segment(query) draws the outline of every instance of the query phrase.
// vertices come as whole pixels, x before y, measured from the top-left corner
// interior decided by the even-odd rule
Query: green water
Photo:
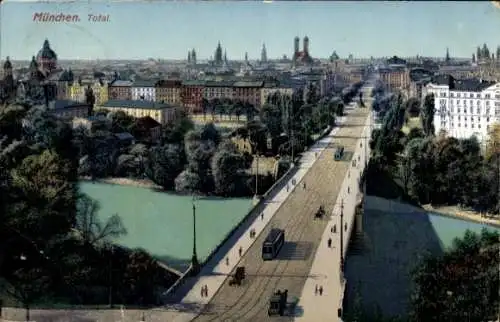
[[[429,213],[428,216],[431,224],[435,231],[435,232],[439,239],[443,248],[447,248],[451,246],[454,238],[458,237],[462,238],[467,229],[468,230],[478,233],[480,233],[483,228],[486,228],[490,230],[495,230],[500,232],[500,229],[496,227],[490,225],[452,218],[440,215]]]
[[[112,185],[99,183],[82,182],[80,188],[82,192],[99,201],[101,206],[100,216],[103,221],[116,212],[120,215],[128,232],[125,236],[120,237],[116,242],[121,245],[131,248],[144,248],[157,258],[178,269],[184,269],[191,258],[192,252],[193,221],[192,210],[192,196],[179,196],[137,187]],[[200,260],[206,258],[232,228],[248,213],[252,205],[251,199],[233,199],[201,198],[196,201],[197,243],[197,252]]]

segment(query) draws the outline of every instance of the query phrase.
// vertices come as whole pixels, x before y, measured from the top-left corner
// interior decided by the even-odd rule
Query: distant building
[[[156,90],[156,101],[165,103],[177,106],[181,104],[181,94],[182,80],[161,80],[156,82],[155,86]]]
[[[132,97],[132,82],[130,81],[118,80],[113,80],[108,86],[108,99],[111,100],[130,100]]]
[[[264,84],[264,81],[236,81],[233,85],[233,100],[238,101],[245,102],[250,104],[257,108],[261,107],[261,90]]]
[[[396,67],[395,66],[388,68],[380,68],[378,71],[380,76],[380,80],[386,85],[387,90],[391,91],[400,90],[398,91],[409,92],[410,82],[409,70],[405,67]]]
[[[137,100],[156,101],[156,90],[155,83],[154,81],[146,80],[137,80],[132,83],[131,90],[132,101],[133,100]]]
[[[221,81],[206,81],[203,91],[203,96],[206,100],[221,99],[219,100],[226,99],[233,100],[233,87],[234,81],[227,81],[223,80]]]
[[[202,113],[203,92],[204,94],[205,81],[201,80],[186,80],[182,82],[181,94],[181,98],[182,106],[186,108],[189,113]]]
[[[163,125],[167,124],[173,121],[176,115],[175,108],[169,105],[165,104],[142,100],[109,100],[99,107],[113,111],[122,111],[131,116],[137,118],[147,117],[148,116],[157,122]]]
[[[293,66],[308,65],[309,65],[313,64],[313,60],[309,52],[309,39],[306,35],[303,40],[303,49],[301,52],[299,49],[299,44],[300,40],[299,37],[295,37],[294,42],[294,52],[292,58],[292,62]]]
[[[43,46],[38,53],[36,57],[36,60],[40,69],[46,75],[56,70],[57,66],[57,55],[51,48],[48,39],[45,39]]]
[[[49,102],[48,108],[50,113],[54,115],[67,121],[71,121],[75,118],[83,118],[88,117],[89,111],[90,106],[87,104],[75,101],[69,100],[56,100]]]
[[[442,132],[449,136],[460,138],[469,138],[475,135],[481,142],[487,139],[490,126],[495,123],[500,122],[500,83],[491,82],[475,78],[458,80],[449,75],[439,75],[434,77],[426,87],[426,94],[434,94],[434,104],[435,108],[434,123],[436,134]]]
[[[85,102],[86,100],[85,93],[89,86],[92,90],[95,97],[95,104],[100,105],[107,101],[109,96],[108,89],[108,84],[101,80],[79,80],[74,82],[69,88],[70,99],[80,102]]]

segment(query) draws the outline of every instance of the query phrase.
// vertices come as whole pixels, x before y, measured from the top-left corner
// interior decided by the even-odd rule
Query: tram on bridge
[[[262,260],[271,260],[275,258],[284,244],[285,236],[285,230],[277,228],[272,228],[265,240],[263,244],[262,251]]]

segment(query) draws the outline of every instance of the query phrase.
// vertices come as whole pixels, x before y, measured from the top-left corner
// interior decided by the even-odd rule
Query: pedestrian
[[[346,222],[344,226],[346,232],[347,229],[347,224]]]
[[[286,189],[287,192],[289,192],[289,184],[287,184]]]
[[[230,258],[226,257],[226,265],[229,266],[229,259]]]
[[[242,248],[240,245],[239,250],[239,255],[241,258],[242,254]]]
[[[318,286],[316,283],[315,290],[315,295],[319,294],[318,293]]]
[[[204,286],[202,286],[200,292],[201,297],[203,298],[204,296]]]
[[[303,188],[305,191],[306,187],[306,182],[303,182]]]
[[[334,229],[332,225],[331,229],[331,233],[334,233]]]
[[[264,218],[264,213],[262,211],[261,216],[261,220],[265,219]]]
[[[321,285],[319,288],[319,293],[321,297],[323,293],[323,288]]]
[[[205,297],[208,297],[208,287],[209,286],[205,285]]]
[[[333,233],[336,233],[336,225],[334,225],[333,228]]]
[[[332,243],[332,239],[330,237],[328,240],[328,248],[331,248]]]
[[[292,179],[292,185],[294,185],[295,187],[296,181],[295,179],[294,179]]]
[[[348,187],[348,193],[350,193],[350,187]]]
[[[319,157],[318,156],[318,152],[315,152],[315,158]]]

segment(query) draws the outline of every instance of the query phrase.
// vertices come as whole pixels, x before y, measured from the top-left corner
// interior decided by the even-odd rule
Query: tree
[[[258,121],[251,121],[247,122],[246,126],[248,133],[248,137],[253,150],[252,153],[257,154],[264,154],[267,150],[267,142],[266,129],[263,124]]]
[[[194,124],[184,111],[177,111],[173,122],[168,124],[163,128],[162,137],[162,143],[183,144],[185,135],[194,128]]]
[[[130,298],[129,302],[139,298],[139,304],[143,305],[146,303],[154,303],[156,300],[156,295],[157,287],[160,282],[158,271],[159,267],[155,259],[150,256],[144,249],[135,249],[128,256],[127,264],[124,273],[123,285],[127,288],[127,293]]]
[[[277,105],[272,104],[268,103],[261,108],[260,114],[260,118],[261,122],[265,125],[269,134],[272,138],[276,138],[281,135],[283,131],[282,124],[282,112]]]
[[[185,157],[181,146],[173,144],[165,144],[167,145],[152,147],[150,150],[148,158],[146,162],[146,174],[152,181],[166,189],[174,189],[175,178],[183,171]]]
[[[424,104],[421,113],[421,121],[423,130],[426,136],[433,136],[435,131],[434,125],[433,123],[435,111],[434,102],[434,94],[427,94],[424,100]]]
[[[420,104],[421,106],[420,100],[417,99],[412,97],[406,101],[406,111],[410,118],[411,117],[418,117],[420,113]]]
[[[100,221],[98,213],[100,209],[100,204],[83,193],[78,200],[78,209],[74,229],[77,233],[77,235],[83,243],[83,244],[95,247],[101,247],[110,243],[114,239],[127,234],[127,230],[124,226],[122,221],[118,214],[114,214],[106,220],[104,224]]]
[[[220,145],[218,149],[215,153],[212,159],[212,172],[214,179],[215,192],[219,195],[226,196],[235,196],[241,188],[242,184],[242,173],[245,167],[245,161],[243,155],[237,151],[235,146],[229,141]]]
[[[111,120],[111,132],[115,133],[126,132],[130,131],[130,130],[133,125],[135,120],[134,117],[130,116],[124,112],[122,111],[114,111],[116,112],[111,112],[108,116]]]
[[[486,157],[487,159],[491,159],[494,155],[500,155],[500,123],[495,123],[497,124],[490,125],[489,135],[489,139],[487,143],[486,152]]]
[[[425,257],[412,273],[415,288],[412,298],[412,318],[417,321],[491,321],[497,316],[499,305],[498,290],[499,286],[498,269],[500,265],[500,257],[498,251],[500,245],[498,232],[484,230],[478,235],[467,230],[463,238],[455,240],[453,246],[442,255]]]

